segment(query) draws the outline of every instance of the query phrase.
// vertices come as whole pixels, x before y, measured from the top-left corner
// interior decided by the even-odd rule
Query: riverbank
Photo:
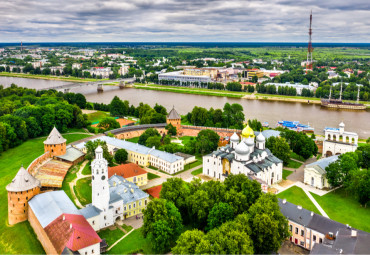
[[[235,92],[222,90],[218,90],[204,89],[200,88],[192,89],[186,87],[168,86],[164,85],[148,84],[135,83],[132,87],[139,89],[151,90],[162,91],[178,93],[189,94],[203,95],[210,96],[229,97],[236,98],[240,98],[252,93],[242,92]]]
[[[191,94],[213,96],[239,98],[254,100],[280,101],[285,102],[292,102],[310,104],[321,104],[321,99],[314,97],[289,96],[283,95],[263,94],[257,93],[239,92],[233,91],[217,90],[197,88],[193,88],[172,86],[152,84],[147,84],[135,83],[132,87],[139,89],[151,90],[164,91],[178,93]],[[365,105],[370,109],[370,102],[359,102]],[[345,101],[348,102],[355,102],[353,101]]]
[[[41,75],[30,74],[18,73],[0,72],[0,76],[10,77],[23,78],[35,79],[50,80],[62,81],[71,82],[82,82],[80,83],[89,82],[94,82],[98,81],[97,79],[87,78],[69,77],[61,76]],[[107,79],[100,79],[100,81],[109,80]]]

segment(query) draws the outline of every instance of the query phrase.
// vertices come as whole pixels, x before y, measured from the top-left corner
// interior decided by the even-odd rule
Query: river
[[[104,93],[97,93],[96,86],[89,86],[87,87],[80,87],[72,89],[71,92],[80,93],[84,94],[88,101],[108,104],[116,95],[123,100],[127,100],[136,107],[141,101],[152,106],[156,103],[164,105],[169,111],[174,105],[179,114],[185,114],[190,111],[194,106],[198,106],[208,108],[222,108],[226,102],[233,103],[238,103],[243,106],[246,119],[257,119],[262,122],[266,121],[274,128],[277,121],[282,120],[300,121],[303,124],[309,124],[315,128],[315,133],[322,134],[325,127],[337,127],[342,120],[346,125],[345,130],[358,133],[359,137],[364,139],[370,137],[370,111],[358,111],[334,110],[323,108],[319,105],[287,102],[252,100],[233,98],[186,94],[128,88],[120,90],[116,87],[112,86],[104,86]],[[68,82],[60,81],[42,80],[7,77],[0,77],[0,84],[7,86],[13,83],[30,88],[43,88],[53,86],[58,86]]]

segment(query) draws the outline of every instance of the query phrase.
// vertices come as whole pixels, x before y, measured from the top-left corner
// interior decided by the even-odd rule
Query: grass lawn
[[[28,221],[11,226],[7,225],[8,210],[7,203],[7,193],[5,188],[7,184],[9,184],[18,171],[22,164],[26,168],[36,158],[44,153],[44,146],[43,144],[44,138],[38,138],[29,140],[20,145],[5,152],[0,155],[0,196],[3,202],[0,205],[0,254],[40,254],[45,253],[42,247],[28,222]],[[64,134],[63,136],[67,141],[69,143],[90,136],[88,135],[74,135]]]
[[[126,234],[121,230],[117,228],[114,230],[107,229],[101,230],[98,233],[98,234],[101,239],[105,239],[109,247],[110,244],[111,245],[123,236]]]
[[[286,167],[291,168],[295,168],[295,169],[300,167],[302,164],[302,163],[297,162],[290,159],[288,162],[288,165],[287,163]]]
[[[296,186],[294,186],[290,188],[278,194],[277,193],[278,198],[285,199],[289,202],[297,205],[301,205],[302,207],[306,209],[314,212],[321,215],[319,211],[316,207],[311,201],[302,189]]]
[[[91,164],[90,166],[91,162],[88,162],[85,166],[81,173],[84,175],[91,175]]]
[[[134,253],[151,254],[155,254],[151,247],[151,243],[150,243],[149,239],[144,238],[141,232],[141,229],[137,229],[132,232],[125,238],[122,240],[107,253],[112,254],[130,254]]]
[[[69,183],[74,180],[77,176],[76,172],[77,173],[79,168],[76,167],[72,167],[67,173],[64,180],[62,184],[62,190],[64,190],[68,197],[71,198],[72,202],[76,205],[73,199],[72,199],[73,197]]]
[[[318,161],[322,156],[322,154],[318,154],[316,158]]]
[[[95,124],[103,119],[107,117],[111,117],[109,113],[109,112],[98,111],[93,113],[87,114],[88,118],[88,120]]]
[[[157,179],[155,178],[159,178],[161,177],[157,175],[152,173],[148,172],[148,180]]]
[[[283,179],[286,180],[289,175],[293,173],[294,172],[289,170],[283,169]]]
[[[133,138],[127,139],[125,140],[133,143],[138,143],[139,139],[139,137],[135,137]]]
[[[179,138],[182,142],[182,143],[184,146],[188,144],[192,139],[195,139],[195,137],[188,136],[184,136]]]
[[[91,178],[89,177],[87,178],[79,179],[74,187],[74,191],[78,199],[82,205],[86,205],[91,203],[92,201],[92,195]]]
[[[196,170],[195,170],[191,172],[191,174],[196,176],[197,175],[201,174],[203,170],[203,168],[201,168]]]
[[[157,170],[158,172],[158,168],[157,168],[153,166],[149,166],[147,167],[153,170]]]
[[[304,162],[306,161],[303,157],[293,152],[291,152],[290,157],[291,158]]]
[[[336,221],[340,222],[344,224],[348,224],[353,227],[365,231],[370,232],[370,207],[365,208],[361,206],[359,202],[350,194],[346,194],[343,188],[340,188],[325,195],[321,197],[315,194],[311,193],[312,195],[328,215],[332,219]]]

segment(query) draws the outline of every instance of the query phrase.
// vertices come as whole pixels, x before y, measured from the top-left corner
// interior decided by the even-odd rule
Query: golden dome
[[[247,125],[242,131],[241,137],[242,136],[244,138],[253,137],[251,138],[255,137],[253,129],[249,127],[248,123]]]

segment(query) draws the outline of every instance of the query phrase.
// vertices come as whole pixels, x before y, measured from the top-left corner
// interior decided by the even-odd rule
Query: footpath
[[[91,173],[90,175],[84,175],[83,176],[82,171],[86,165],[89,161],[87,160],[85,160],[81,165],[77,173],[75,174],[78,176],[69,183],[70,188],[73,198],[74,201],[77,206],[81,208],[85,208],[84,207],[80,202],[77,197],[74,191],[74,186],[76,185],[77,181],[84,178],[91,177]]]

